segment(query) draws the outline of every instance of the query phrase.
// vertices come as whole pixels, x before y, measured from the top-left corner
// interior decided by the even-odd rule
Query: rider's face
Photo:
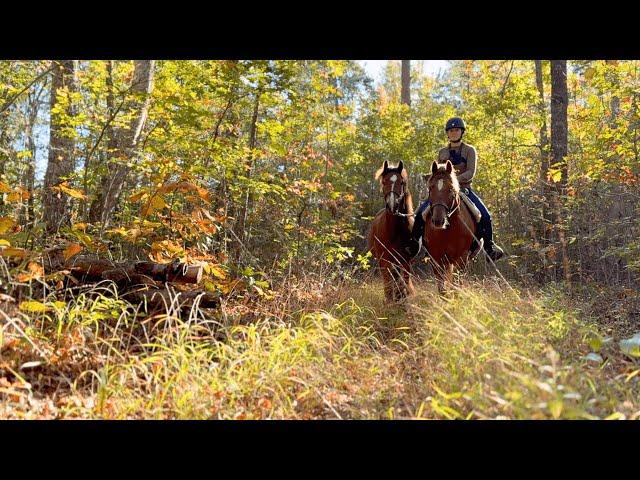
[[[459,141],[462,133],[462,130],[459,128],[454,128],[450,129],[446,132],[449,140],[453,142],[455,142]]]

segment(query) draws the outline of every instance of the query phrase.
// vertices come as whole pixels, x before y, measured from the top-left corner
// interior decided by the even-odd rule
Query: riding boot
[[[409,246],[405,247],[407,252],[411,258],[415,257],[420,251],[422,244],[422,237],[424,232],[425,222],[422,215],[430,202],[426,201],[419,206],[414,218],[414,223],[409,242]]]
[[[486,221],[486,219],[483,223],[481,219],[482,227],[484,227],[479,229],[480,231],[481,237],[484,241],[484,248],[487,255],[493,262],[495,262],[504,256],[504,251],[498,245],[493,242],[492,227],[491,221]]]

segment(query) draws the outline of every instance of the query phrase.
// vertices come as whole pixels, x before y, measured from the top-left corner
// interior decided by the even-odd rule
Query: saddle
[[[481,217],[481,213],[479,210],[467,195],[461,190],[460,195],[462,199],[468,208],[477,224],[478,222],[479,224]]]

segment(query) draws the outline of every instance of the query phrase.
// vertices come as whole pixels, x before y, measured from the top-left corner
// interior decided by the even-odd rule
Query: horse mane
[[[409,187],[407,182],[406,188],[405,201],[405,206],[407,211],[406,213],[410,215],[413,215],[414,211],[414,207],[411,193],[408,187]]]
[[[428,186],[431,186],[436,179],[447,178],[451,181],[452,187],[455,193],[458,194],[460,190],[460,186],[454,168],[450,175],[446,171],[446,164],[438,164],[438,169],[435,174],[431,175],[428,181]]]

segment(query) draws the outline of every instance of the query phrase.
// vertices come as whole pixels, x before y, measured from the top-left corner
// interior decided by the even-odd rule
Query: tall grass
[[[273,297],[248,304],[228,302],[213,315],[195,311],[185,314],[168,306],[165,312],[141,318],[136,309],[110,292],[93,291],[79,294],[63,306],[38,315],[20,316],[30,340],[43,352],[37,355],[25,340],[4,351],[0,372],[15,390],[28,383],[30,399],[24,406],[23,412],[46,399],[48,416],[95,418],[294,419],[323,418],[529,419],[632,418],[640,417],[639,365],[618,352],[597,321],[557,288],[529,291],[507,288],[493,280],[469,281],[448,298],[439,298],[431,281],[418,282],[416,295],[404,305],[385,305],[382,285],[375,278],[363,283],[345,283],[338,289],[302,280],[285,285]],[[5,323],[2,337],[4,342],[17,333]],[[20,370],[21,365],[37,357],[43,364]]]

